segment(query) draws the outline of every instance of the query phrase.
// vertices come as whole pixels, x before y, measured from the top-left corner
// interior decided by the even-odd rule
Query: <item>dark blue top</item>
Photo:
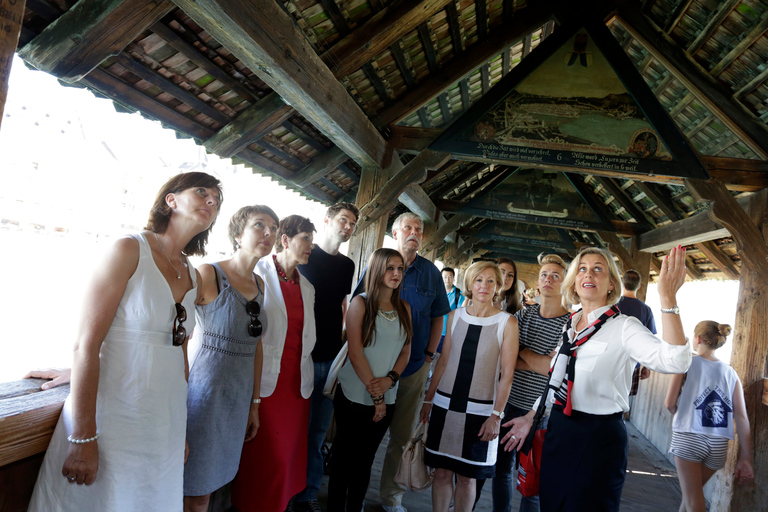
[[[401,376],[406,377],[416,372],[424,363],[426,357],[424,353],[430,339],[431,320],[448,314],[451,310],[440,272],[434,264],[421,256],[417,255],[413,263],[406,270],[401,289],[401,298],[409,303],[412,313],[412,321],[413,335],[411,343],[411,353],[409,362]],[[354,296],[364,292],[364,284],[367,267],[361,275],[360,279],[354,292]]]
[[[635,317],[650,331],[654,334],[657,334],[655,323],[651,308],[639,299],[622,296],[617,304],[621,312],[626,315]]]

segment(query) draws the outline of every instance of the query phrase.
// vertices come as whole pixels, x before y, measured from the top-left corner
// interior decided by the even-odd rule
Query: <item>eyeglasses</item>
[[[187,334],[183,324],[187,319],[187,314],[183,305],[179,303],[175,303],[176,315],[173,325],[173,336],[172,341],[174,346],[181,346],[185,341]]]
[[[262,332],[262,324],[259,320],[258,317],[260,313],[260,307],[258,303],[254,300],[250,301],[246,304],[246,311],[251,317],[251,322],[248,326],[248,331],[249,335],[253,337],[257,337],[261,336]]]

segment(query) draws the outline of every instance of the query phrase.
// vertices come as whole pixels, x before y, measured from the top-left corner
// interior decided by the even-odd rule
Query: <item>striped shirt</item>
[[[557,347],[562,340],[563,327],[567,322],[570,314],[552,318],[543,318],[540,314],[540,305],[536,304],[518,311],[515,315],[519,323],[519,338],[520,350],[527,348],[539,355],[549,354]],[[529,370],[515,370],[513,381],[508,401],[513,406],[527,410],[532,408],[533,404],[543,393],[549,377]]]

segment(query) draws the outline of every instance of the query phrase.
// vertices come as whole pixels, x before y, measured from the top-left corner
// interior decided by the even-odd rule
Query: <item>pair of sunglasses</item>
[[[176,310],[176,316],[174,320],[172,340],[173,346],[182,346],[187,336],[186,331],[182,323],[187,320],[187,315],[186,310],[182,304],[176,302],[175,306]]]
[[[251,316],[251,322],[248,326],[248,331],[249,335],[253,337],[257,337],[261,336],[262,332],[262,324],[259,320],[258,317],[260,313],[260,307],[258,303],[254,300],[250,301],[246,304],[246,312]]]

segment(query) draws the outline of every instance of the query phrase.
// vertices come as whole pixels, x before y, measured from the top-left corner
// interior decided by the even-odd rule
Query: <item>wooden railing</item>
[[[59,417],[64,401],[69,393],[69,385],[43,391],[39,387],[46,381],[42,379],[27,379],[18,381],[0,384],[0,512],[21,512],[26,511],[42,460]]]

